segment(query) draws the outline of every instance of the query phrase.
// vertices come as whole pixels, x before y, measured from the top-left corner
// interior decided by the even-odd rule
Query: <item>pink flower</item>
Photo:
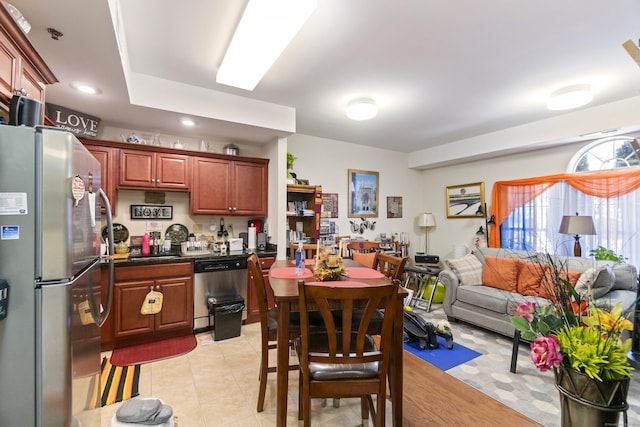
[[[531,344],[531,358],[535,365],[543,372],[547,371],[553,366],[558,367],[562,361],[563,357],[560,351],[560,344],[558,339],[554,336],[537,337]]]
[[[518,306],[515,310],[516,314],[521,317],[525,318],[530,324],[533,320],[533,315],[536,309],[536,302],[519,302]]]

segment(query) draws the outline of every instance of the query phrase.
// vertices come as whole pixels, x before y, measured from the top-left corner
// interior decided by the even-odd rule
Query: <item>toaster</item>
[[[229,238],[227,243],[229,252],[230,251],[242,251],[243,249],[243,239],[241,238]]]

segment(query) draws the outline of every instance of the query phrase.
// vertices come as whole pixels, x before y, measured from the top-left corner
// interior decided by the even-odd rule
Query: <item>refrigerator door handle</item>
[[[112,255],[108,257],[108,288],[106,302],[103,313],[94,313],[94,319],[97,325],[100,327],[104,324],[111,310],[113,296],[114,280],[114,261]],[[100,188],[98,192],[105,205],[106,216],[107,218],[108,242],[108,254],[114,254],[113,226],[113,222],[110,203],[108,198],[104,191]]]

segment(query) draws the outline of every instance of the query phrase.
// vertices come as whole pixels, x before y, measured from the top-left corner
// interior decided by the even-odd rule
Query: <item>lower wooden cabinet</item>
[[[181,262],[169,264],[136,265],[116,267],[115,273],[114,294],[112,312],[111,331],[103,330],[103,350],[144,343],[185,335],[192,333],[193,323],[193,285],[192,281],[193,267],[192,262]],[[158,314],[144,315],[139,313],[147,295],[151,290],[163,293],[163,302],[162,309]],[[105,336],[112,336],[112,343],[105,342]]]
[[[248,275],[247,302],[247,316],[246,323],[252,323],[259,322],[259,309],[253,280],[250,274]],[[260,257],[260,262],[267,294],[268,306],[270,308],[275,307],[273,292],[270,286],[268,274],[270,268],[275,261],[275,257]]]

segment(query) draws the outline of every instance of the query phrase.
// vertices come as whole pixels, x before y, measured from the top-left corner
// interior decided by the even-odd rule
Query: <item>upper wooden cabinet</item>
[[[232,160],[204,157],[193,157],[193,175],[191,201],[191,214],[210,214],[267,216],[268,177],[268,159],[254,159]]]
[[[8,101],[16,92],[45,103],[45,85],[56,83],[58,80],[37,52],[3,5],[0,5],[0,93],[4,99],[4,108],[8,111]]]
[[[140,189],[153,188],[172,190],[189,190],[189,156],[176,154],[162,153],[130,149],[120,149],[120,160],[119,187],[140,188]]]
[[[107,196],[111,204],[112,215],[116,216],[116,177],[118,176],[117,171],[117,161],[118,149],[99,145],[94,145],[85,141],[82,142],[85,146],[99,162],[101,166],[101,187]],[[101,213],[105,214],[105,206],[101,203]]]

